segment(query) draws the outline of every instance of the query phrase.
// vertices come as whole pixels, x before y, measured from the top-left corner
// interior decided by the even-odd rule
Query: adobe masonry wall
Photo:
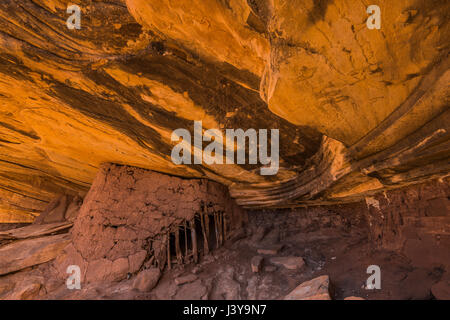
[[[164,267],[167,261],[167,240],[170,233],[178,232],[179,227],[193,222],[194,217],[200,213],[223,214],[225,227],[228,231],[241,226],[247,219],[246,212],[236,205],[229,195],[227,187],[217,183],[203,179],[183,179],[129,166],[106,164],[99,171],[85,199],[71,232],[72,242],[66,249],[64,254],[57,259],[54,265],[64,277],[68,265],[78,265],[81,269],[83,280],[87,282],[106,281],[117,281],[150,266]],[[204,244],[198,243],[199,248]]]

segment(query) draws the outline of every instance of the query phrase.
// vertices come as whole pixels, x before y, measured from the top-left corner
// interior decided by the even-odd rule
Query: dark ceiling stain
[[[314,2],[314,6],[310,13],[309,12],[308,18],[311,23],[314,24],[318,21],[323,20],[323,17],[324,19],[329,4],[333,2],[332,0],[315,0]]]

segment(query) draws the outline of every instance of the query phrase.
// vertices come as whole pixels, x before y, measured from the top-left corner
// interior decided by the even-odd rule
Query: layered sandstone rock
[[[381,29],[368,30],[366,5],[349,0],[322,1],[302,0],[289,1],[245,0],[172,1],[112,0],[107,2],[83,0],[67,1],[45,0],[21,1],[5,0],[0,6],[0,222],[31,222],[58,196],[85,197],[102,163],[110,162],[139,167],[190,178],[208,178],[227,186],[240,205],[248,207],[293,207],[299,205],[333,204],[360,201],[375,193],[449,175],[449,114],[448,106],[449,63],[447,42],[449,38],[448,1],[374,1],[381,9]],[[178,128],[192,129],[193,120],[202,120],[205,129],[280,129],[280,170],[276,176],[259,176],[259,165],[175,165],[170,159],[172,131]],[[68,3],[80,5],[82,12],[81,30],[69,30],[66,26]]]
[[[61,254],[62,250],[69,244],[70,240],[67,234],[62,234],[35,239],[29,239],[16,242],[7,245],[0,248],[0,275],[3,275],[17,271],[36,265],[51,261]]]

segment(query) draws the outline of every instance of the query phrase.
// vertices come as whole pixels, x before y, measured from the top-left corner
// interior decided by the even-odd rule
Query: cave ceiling
[[[312,0],[70,0],[81,8],[81,29],[67,29],[69,0],[2,0],[0,4],[0,222],[30,222],[58,194],[85,195],[101,164],[108,162],[130,165],[187,178],[208,178],[227,185],[238,204],[248,208],[301,206],[359,201],[377,192],[448,175],[450,166],[449,53],[449,1],[401,0],[396,1]],[[171,133],[178,128],[190,128],[200,119],[205,129],[280,129],[280,169],[276,175],[259,175],[259,165],[175,165],[171,159]],[[369,29],[366,24],[368,4],[377,4],[381,10],[381,29]]]

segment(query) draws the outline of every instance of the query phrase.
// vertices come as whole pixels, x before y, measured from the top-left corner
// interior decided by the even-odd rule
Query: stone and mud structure
[[[333,299],[450,299],[450,57],[450,2],[417,0],[372,1],[380,10],[380,28],[369,28],[367,3],[353,0],[15,0],[0,1],[0,299],[181,299],[185,300],[246,299],[326,300]],[[204,132],[279,130],[277,174],[261,175],[267,163],[173,163],[174,131],[181,128],[193,135],[195,122],[201,121]],[[222,151],[236,148],[233,141],[213,139],[206,134],[200,143],[203,148],[213,141]],[[381,273],[381,286],[372,287],[367,279],[377,267]],[[251,159],[252,140],[247,136],[246,159]],[[71,4],[80,9],[78,18],[68,8]],[[80,18],[78,27],[69,28],[69,21]]]

